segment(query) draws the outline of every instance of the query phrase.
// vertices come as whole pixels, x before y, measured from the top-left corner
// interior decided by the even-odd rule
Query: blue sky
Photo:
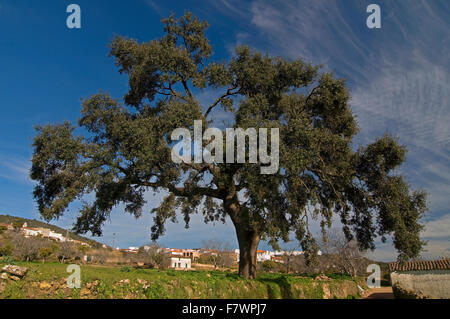
[[[446,0],[319,0],[275,1],[263,0],[241,1],[235,0],[197,1],[80,1],[49,1],[0,0],[0,98],[2,110],[0,120],[0,213],[39,219],[39,215],[32,197],[33,182],[28,179],[34,125],[77,120],[80,110],[80,99],[103,90],[121,98],[127,90],[127,78],[118,73],[112,58],[108,58],[108,43],[116,33],[145,41],[162,36],[161,18],[173,12],[179,16],[187,9],[211,24],[207,34],[214,48],[214,60],[222,61],[231,58],[235,45],[241,43],[270,54],[292,58],[303,57],[306,61],[323,64],[325,69],[347,78],[352,97],[351,104],[362,130],[355,140],[356,144],[369,142],[386,131],[394,134],[409,148],[407,163],[401,170],[413,188],[423,188],[429,192],[430,211],[426,218],[424,237],[429,243],[423,256],[429,259],[450,254],[450,109],[450,3]],[[185,230],[183,222],[168,225],[166,235],[159,241],[162,245],[176,247],[199,247],[203,239],[218,238],[237,246],[234,231],[230,224],[204,225],[202,215],[193,218],[190,230]],[[141,245],[148,242],[152,216],[146,213],[139,221],[125,214],[117,207],[104,227],[104,235],[99,240],[111,245],[112,234],[116,232],[116,243],[123,247]],[[366,8],[371,2],[380,5],[382,12],[382,28],[369,30],[366,25]],[[81,6],[82,28],[78,30],[66,28],[66,8],[71,2]],[[395,259],[395,253],[390,243],[379,245],[373,256],[381,260]],[[67,228],[74,222],[78,204],[70,206],[67,214],[54,223]],[[164,194],[148,194],[149,211]],[[199,99],[206,102],[215,96],[206,91]],[[299,246],[295,241],[286,247]],[[217,120],[224,115],[216,113]],[[268,248],[263,242],[259,247]]]

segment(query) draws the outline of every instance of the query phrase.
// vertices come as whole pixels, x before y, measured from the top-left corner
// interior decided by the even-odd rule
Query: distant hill
[[[59,233],[66,237],[67,233],[69,237],[74,240],[78,240],[89,244],[94,247],[98,247],[103,245],[103,244],[91,239],[84,237],[72,232],[67,232],[67,230],[54,225],[49,224],[38,220],[25,218],[21,217],[6,215],[0,215],[0,223],[10,224],[16,221],[20,221],[22,224],[26,222],[28,227],[35,228],[41,227],[43,228],[47,228],[57,233]]]

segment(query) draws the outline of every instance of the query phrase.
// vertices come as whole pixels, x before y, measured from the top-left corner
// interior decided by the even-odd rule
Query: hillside
[[[328,277],[309,275],[293,275],[264,273],[259,275],[256,280],[249,280],[238,277],[237,273],[217,271],[184,271],[145,269],[137,269],[88,265],[82,265],[82,281],[80,289],[69,289],[66,284],[67,272],[67,264],[19,262],[17,264],[28,268],[28,273],[22,280],[14,281],[8,281],[0,293],[0,299],[5,298],[72,298],[105,299],[114,298],[141,299],[152,298],[161,299],[169,298],[192,299],[202,298],[211,299],[232,299],[236,298],[249,299],[304,299],[360,298],[358,284],[364,287],[364,278],[354,279],[348,276],[332,275]],[[0,268],[4,265],[0,262]]]
[[[19,221],[22,223],[27,223],[28,227],[35,228],[41,227],[43,228],[47,228],[57,233],[59,233],[65,236],[67,235],[67,230],[51,224],[33,219],[30,219],[21,217],[6,215],[0,215],[0,223],[10,224],[15,221]],[[79,235],[75,233],[69,231],[67,236],[74,240],[79,240],[87,243],[94,247],[100,247],[102,244],[96,241]]]

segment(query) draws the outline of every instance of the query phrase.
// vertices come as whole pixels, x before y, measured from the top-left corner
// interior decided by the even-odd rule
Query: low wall
[[[402,292],[409,292],[411,296],[419,296],[443,299],[450,299],[450,270],[435,270],[433,271],[413,271],[395,272],[391,273],[392,286],[394,287],[394,294],[396,293],[395,286],[399,287]],[[396,297],[404,297],[403,293],[400,296],[397,292]]]

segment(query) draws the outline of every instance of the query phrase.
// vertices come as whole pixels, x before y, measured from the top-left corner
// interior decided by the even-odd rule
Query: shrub
[[[16,264],[15,263],[14,259],[10,256],[6,256],[0,259],[0,263],[12,265]]]
[[[271,260],[267,260],[262,263],[262,267],[263,271],[272,271],[278,268],[276,262]]]
[[[123,266],[120,268],[120,272],[131,272],[131,268],[127,266]]]
[[[25,261],[31,261],[36,260],[39,256],[40,250],[48,245],[49,240],[37,237],[33,237],[25,238],[22,234],[18,233],[13,233],[11,237],[11,241],[13,246],[13,250],[12,255],[17,259]]]
[[[9,241],[0,246],[0,256],[9,256],[11,255],[13,251],[13,247],[11,243]]]

